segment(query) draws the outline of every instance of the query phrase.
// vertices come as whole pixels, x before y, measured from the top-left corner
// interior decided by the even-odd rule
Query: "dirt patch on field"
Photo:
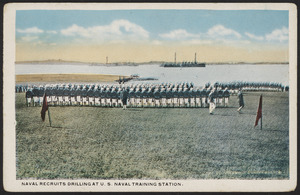
[[[118,80],[121,75],[113,75],[95,74],[30,74],[26,75],[16,75],[16,83],[35,82],[113,82],[116,80]],[[127,78],[126,75],[125,78]],[[122,78],[124,77],[123,75]]]

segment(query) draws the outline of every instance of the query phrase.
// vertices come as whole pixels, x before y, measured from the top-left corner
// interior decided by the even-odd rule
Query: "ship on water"
[[[173,62],[166,62],[162,64],[161,63],[161,67],[181,67],[179,68],[184,67],[204,67],[207,65],[204,63],[198,63],[196,57],[196,52],[195,54],[195,58],[194,62],[181,62],[177,63],[176,60],[176,52],[175,55],[175,61]]]

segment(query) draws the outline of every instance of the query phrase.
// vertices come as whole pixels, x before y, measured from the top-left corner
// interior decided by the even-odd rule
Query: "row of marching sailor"
[[[232,82],[216,82],[212,85],[211,86],[209,82],[205,86],[205,88],[209,88],[210,86],[214,87],[218,89],[223,89],[228,88],[228,89],[232,94],[236,93],[241,87],[244,91],[259,91],[263,90],[268,91],[287,91],[289,90],[289,86],[285,86],[279,83],[269,82],[250,82],[234,81]],[[194,85],[193,83],[184,82],[182,83],[178,83],[174,84],[170,83],[152,84],[132,84],[126,87],[130,89],[136,88],[140,89],[141,88],[147,88],[149,87],[153,89],[156,88],[162,89],[162,88],[175,90],[174,89],[180,90],[179,89],[179,88],[184,89],[186,88],[191,89],[195,86]],[[89,89],[90,88],[96,88],[100,86],[102,87],[100,88],[114,87],[114,86],[91,84],[51,84],[53,85],[49,85],[53,88],[57,88],[61,87],[66,88],[70,88],[68,89],[75,88],[73,89],[81,88],[81,89],[85,88]],[[35,88],[37,86],[31,86],[27,84],[23,85],[21,84],[17,84],[15,89],[16,93],[22,92],[26,92],[27,90]],[[43,87],[47,87],[47,84],[46,86]]]
[[[18,93],[26,92],[30,87],[31,86],[27,85],[17,84],[15,87],[15,92]]]
[[[150,88],[144,88],[136,90],[131,88],[128,92],[128,106],[131,107],[207,107],[209,102],[208,97],[210,90],[205,88],[201,90],[200,88],[189,88],[191,89],[185,88],[184,89],[178,88],[154,88],[148,87]],[[217,95],[215,99],[217,101],[215,105],[222,106],[228,106],[230,93],[227,89],[221,90],[216,91]]]
[[[121,101],[117,102],[118,96],[116,96],[116,93],[120,93],[118,87],[105,85],[99,86],[101,85],[76,85],[56,84],[54,85],[48,85],[39,87],[35,86],[33,88],[29,88],[26,93],[26,98],[27,106],[31,106],[42,105],[44,93],[47,95],[47,101],[49,105],[100,105],[100,95],[102,100],[102,105],[106,106],[107,101],[108,105],[117,104],[121,105]],[[103,101],[107,96],[109,100]]]
[[[49,101],[48,99],[50,105],[78,105],[101,106],[114,106],[114,107],[123,105],[122,104],[120,98],[120,89],[119,87],[111,86],[102,86],[93,85],[89,86],[83,86],[73,87],[70,89],[67,88],[63,89],[60,88],[53,91],[54,90],[49,90],[49,95],[48,94],[47,89],[46,92],[47,96],[51,96]]]
[[[157,88],[155,87],[164,88],[191,88],[195,85],[191,82],[192,83],[184,82],[182,82],[174,84],[175,83],[164,83],[156,84],[148,83],[134,84],[126,85],[126,88],[135,88],[152,87]],[[75,88],[73,89],[82,88],[80,89],[85,88],[90,89],[88,88],[93,88],[102,87],[100,88],[114,87],[118,88],[119,85],[97,84],[80,84],[62,83],[58,83],[54,84],[47,84],[43,86],[40,85],[39,87],[42,87],[47,88],[45,87],[57,88],[61,87],[66,88],[70,88],[68,89]],[[16,84],[15,88],[15,92],[18,93],[25,92],[30,89],[36,88],[37,87],[36,85],[24,84]]]
[[[187,103],[190,96],[188,93],[189,90],[192,89],[191,87],[187,88],[183,85],[165,84],[155,84],[157,85],[151,84],[145,84],[147,85],[142,85],[135,87],[130,86],[132,87],[127,88],[128,92],[128,104],[126,104],[130,107],[179,107],[179,106],[183,107],[183,101],[180,105],[178,100],[179,98],[178,96],[182,94],[183,95],[184,93],[179,91],[185,91],[187,95],[186,100],[187,98]],[[195,103],[194,106],[196,106]]]
[[[243,87],[242,85],[244,91],[277,91],[279,92],[288,91],[288,86],[285,86],[280,83],[270,82],[247,82],[243,83]]]
[[[128,91],[128,106],[131,107],[207,107],[208,101],[208,95],[211,89],[204,89],[189,87],[190,88],[174,87],[149,84],[151,85],[136,85],[124,87],[104,85],[84,85],[66,86],[62,85],[56,86],[34,87],[31,91],[31,88],[26,94],[27,106],[31,105],[31,99],[33,99],[33,105],[41,105],[43,100],[44,93],[46,92],[48,105],[76,105],[107,106],[118,107],[122,105],[121,97],[121,89]],[[224,106],[228,105],[229,93],[227,90],[218,90],[217,106]]]
[[[202,90],[206,91],[207,95],[206,101],[207,105],[211,103],[212,100],[214,104],[217,107],[228,107],[229,103],[230,94],[231,94],[228,88],[226,87],[221,87],[217,85],[212,86],[208,87],[207,86]]]
[[[268,82],[250,82],[234,81],[236,82],[220,83],[218,82],[214,83],[214,87],[219,87],[226,88],[226,87],[230,90],[231,94],[238,94],[236,93],[240,90],[238,89],[242,89],[245,91],[276,91],[280,92],[287,91],[289,90],[289,86],[285,86],[280,83]]]
[[[29,106],[33,105],[34,106],[41,106],[43,101],[43,96],[45,91],[44,87],[40,86],[41,87],[34,86],[33,88],[29,87],[26,92],[25,94],[26,100],[26,105]]]

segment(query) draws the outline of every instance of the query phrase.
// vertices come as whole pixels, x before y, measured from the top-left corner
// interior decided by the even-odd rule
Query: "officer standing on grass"
[[[224,106],[227,107],[228,107],[230,94],[228,88],[226,87],[223,93],[224,95]]]
[[[215,102],[216,94],[216,89],[212,89],[209,94],[208,96],[209,100],[209,112],[212,116],[214,109],[215,111],[216,106]]]
[[[237,111],[240,113],[241,110],[244,106],[244,102],[243,95],[241,87],[238,92],[238,95],[237,95],[239,103],[239,107]]]
[[[123,110],[125,110],[127,106],[128,92],[124,87],[121,92],[120,97],[122,101],[123,106]]]

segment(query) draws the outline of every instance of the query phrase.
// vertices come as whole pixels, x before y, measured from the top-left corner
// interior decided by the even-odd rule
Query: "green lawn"
[[[25,107],[25,94],[16,94],[16,105],[17,179],[23,179],[30,178],[47,179],[66,178],[121,179],[250,179],[289,179],[289,105],[287,92],[263,93],[263,129],[254,126],[260,93],[245,93],[245,107],[241,114],[237,113],[237,96],[231,96],[229,108],[217,108],[214,115],[209,115],[207,108],[135,108],[124,110],[119,108],[81,107],[50,107],[53,128],[49,126],[48,115],[46,115],[46,121],[42,122],[40,115],[41,107]]]

